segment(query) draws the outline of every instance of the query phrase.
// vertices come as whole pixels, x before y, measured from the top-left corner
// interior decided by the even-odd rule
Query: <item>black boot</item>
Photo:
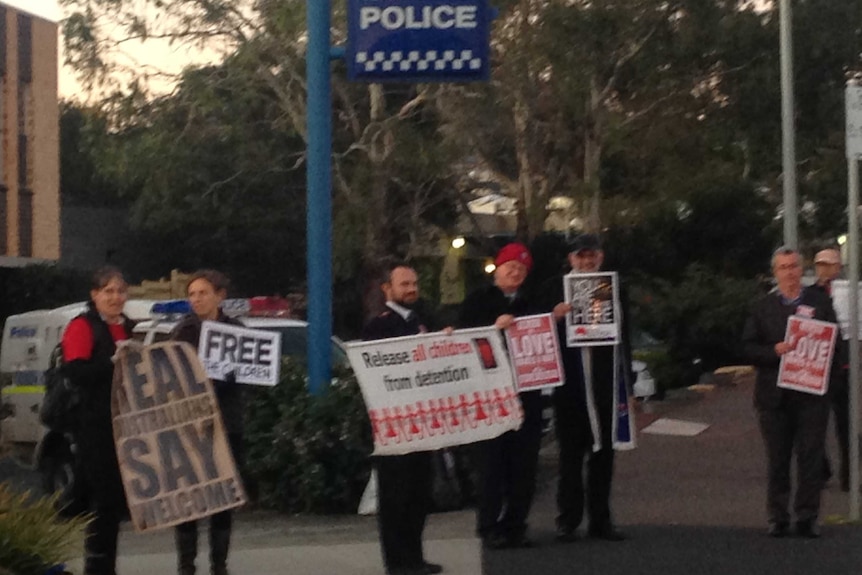
[[[198,537],[197,529],[190,530],[186,529],[175,529],[175,537],[178,559],[178,575],[195,575],[195,562],[197,553]]]
[[[210,551],[211,575],[228,575],[227,566],[227,560],[231,535],[231,529],[210,529]]]
[[[84,575],[116,575],[117,542],[119,529],[119,520],[109,513],[103,512],[97,513],[91,522],[87,525],[84,552]]]

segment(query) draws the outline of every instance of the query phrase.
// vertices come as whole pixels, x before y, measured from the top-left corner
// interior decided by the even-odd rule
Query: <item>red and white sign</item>
[[[367,408],[374,441],[374,455],[398,455],[412,452],[438,449],[490,439],[521,426],[523,419],[522,409],[501,335],[496,328],[490,326],[455,331],[448,336],[439,332],[387,339],[348,343],[347,353],[357,378]]]
[[[822,396],[827,392],[831,365],[834,351],[838,328],[837,324],[830,323],[798,316],[791,316],[788,320],[787,328],[784,341],[793,348],[782,356],[778,377],[778,387]]]
[[[563,385],[564,380],[556,325],[551,314],[518,317],[506,331],[507,343],[516,385],[520,392]]]

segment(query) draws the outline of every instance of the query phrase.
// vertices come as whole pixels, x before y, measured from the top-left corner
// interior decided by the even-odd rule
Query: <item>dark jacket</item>
[[[227,434],[240,434],[243,430],[243,406],[242,385],[235,382],[228,382],[220,380],[212,380]],[[183,317],[171,331],[170,339],[190,343],[197,351],[203,322],[193,313]],[[243,325],[239,320],[226,316],[220,311],[217,321],[228,324],[242,327]]]
[[[780,365],[780,358],[776,353],[774,348],[777,343],[784,341],[788,318],[796,313],[798,305],[814,307],[814,319],[835,323],[837,322],[831,300],[822,290],[806,288],[802,290],[799,304],[786,304],[776,289],[758,300],[753,304],[742,334],[743,350],[746,357],[757,369],[757,373],[754,397],[755,407],[760,410],[776,409],[781,406],[783,398],[788,394],[797,394],[816,399],[814,395],[777,387],[777,378]],[[836,371],[837,353],[831,370]]]
[[[834,389],[835,385],[847,385],[847,371],[849,368],[849,340],[845,339],[839,332],[836,342],[836,347],[835,351],[836,357],[836,363],[833,365],[838,369],[833,369],[830,374],[830,389]],[[815,284],[805,289],[817,291],[828,297],[832,301],[830,291],[824,286],[819,284]],[[834,310],[834,302],[833,304],[833,312]]]
[[[361,336],[363,340],[373,340],[391,338],[414,335],[429,331],[423,319],[416,313],[411,314],[410,320],[406,320],[398,313],[387,307],[386,309],[368,323],[364,328]]]
[[[82,404],[79,429],[76,434],[80,468],[84,482],[82,488],[91,503],[91,507],[112,509],[125,511],[126,503],[114,443],[111,410],[111,392],[114,368],[112,357],[117,349],[107,325],[96,310],[93,303],[89,302],[87,311],[82,315],[91,326],[93,337],[92,353],[88,360],[78,359],[64,364],[63,369],[71,382],[79,389]],[[127,336],[131,338],[133,323],[124,316],[124,326]]]
[[[496,285],[491,285],[472,292],[461,305],[457,328],[464,328],[492,326],[500,315],[510,314],[518,317],[538,313],[519,292],[512,298],[507,297]],[[541,391],[530,391],[520,393],[525,419],[525,425],[534,424],[541,425]]]

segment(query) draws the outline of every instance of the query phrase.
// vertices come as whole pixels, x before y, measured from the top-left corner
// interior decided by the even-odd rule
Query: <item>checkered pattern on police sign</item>
[[[392,71],[410,72],[441,71],[447,70],[454,71],[460,71],[465,69],[476,70],[481,69],[482,63],[481,58],[474,58],[472,50],[463,50],[459,53],[454,50],[437,51],[430,50],[423,53],[419,51],[410,51],[405,54],[403,51],[395,51],[388,54],[383,51],[376,51],[370,54],[364,51],[357,52],[355,59],[356,63],[364,66],[365,72]]]

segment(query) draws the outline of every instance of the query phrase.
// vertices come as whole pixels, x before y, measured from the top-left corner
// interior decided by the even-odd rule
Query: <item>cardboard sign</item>
[[[841,331],[841,334],[844,340],[850,340],[850,303],[849,298],[850,296],[849,281],[845,279],[836,279],[831,284],[831,294],[833,305]],[[862,342],[862,297],[858,298],[860,303],[858,311],[859,320],[859,334],[857,334],[858,339]],[[861,296],[862,294],[862,282],[859,283],[857,288]]]
[[[617,276],[616,272],[599,272],[601,273],[569,274],[563,277],[565,301],[572,305],[572,309],[566,316],[567,347],[605,345],[615,345],[620,343],[620,311]]]
[[[518,317],[506,331],[507,344],[518,391],[526,391],[563,385],[564,381],[556,324],[551,314]]]
[[[139,531],[161,529],[210,515],[245,504],[245,493],[227,439],[216,398],[192,346],[182,342],[165,342],[145,347],[135,341],[118,350],[112,390],[113,431],[121,474],[133,525]]]
[[[374,455],[396,455],[459,445],[494,438],[507,431],[519,428],[524,417],[499,330],[492,327],[454,331],[450,336],[439,333],[353,343],[347,344],[347,354],[359,382],[371,422],[374,439]]]
[[[198,350],[199,357],[208,377],[223,381],[232,371],[238,383],[273,386],[278,384],[281,360],[281,334],[275,331],[251,329],[218,322],[203,321]]]
[[[830,371],[838,328],[836,324],[821,321],[798,316],[791,316],[788,320],[785,340],[793,349],[781,356],[781,360],[777,383],[778,387],[824,396],[828,389]]]

